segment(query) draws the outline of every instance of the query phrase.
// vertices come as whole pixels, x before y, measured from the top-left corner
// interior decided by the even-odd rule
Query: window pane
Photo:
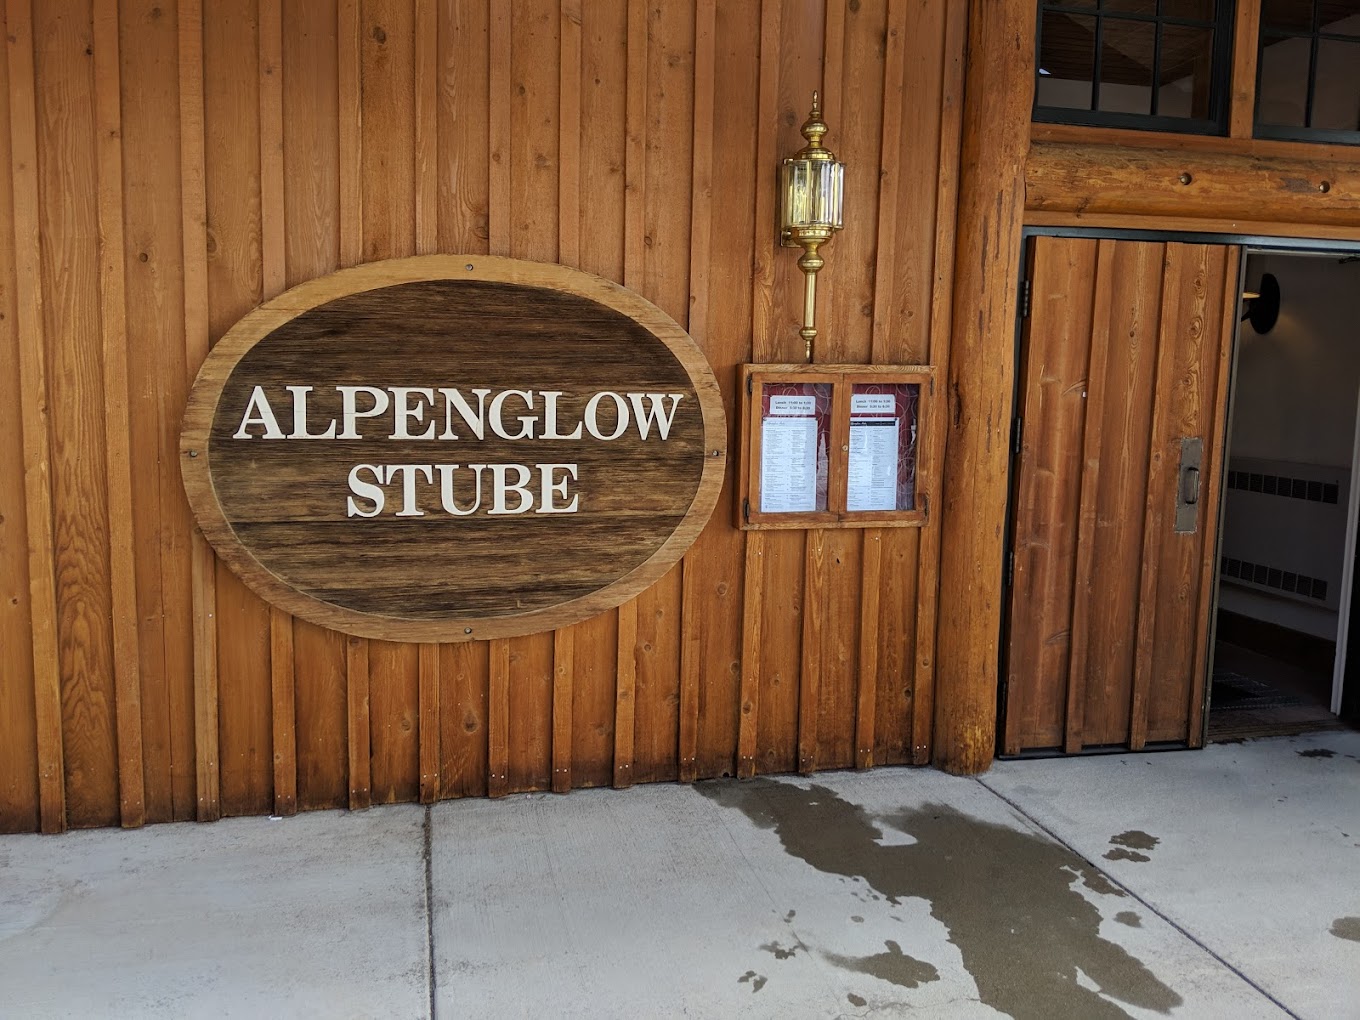
[[[1322,0],[1319,4],[1319,26],[1323,33],[1347,35],[1360,38],[1360,0]]]
[[[1163,16],[1181,19],[1192,19],[1208,23],[1212,22],[1215,14],[1215,0],[1162,0],[1161,11]]]
[[[1265,37],[1260,57],[1260,86],[1258,95],[1257,122],[1277,126],[1304,127],[1311,44],[1308,38],[1280,38]]]
[[[1213,30],[1166,24],[1162,31],[1161,72],[1157,112],[1162,115],[1201,118],[1209,118],[1212,83]]]
[[[1151,95],[1156,29],[1156,23],[1108,17],[1103,20],[1100,76],[1101,82],[1097,109],[1102,111],[1141,114],[1151,114]]]
[[[1322,38],[1319,42],[1316,80],[1311,128],[1351,131],[1360,130],[1360,42],[1344,42]]]
[[[1103,0],[1101,7],[1102,12],[1122,12],[1142,14],[1151,16],[1156,14],[1156,5],[1155,0]]]
[[[1261,22],[1263,30],[1312,33],[1313,0],[1263,0]]]
[[[809,512],[826,510],[828,489],[828,445],[832,386],[827,383],[765,382],[762,387],[760,506],[762,512]]]
[[[1040,106],[1087,110],[1092,109],[1092,86],[1094,63],[1094,34],[1095,18],[1045,11],[1042,21],[1036,103]]]

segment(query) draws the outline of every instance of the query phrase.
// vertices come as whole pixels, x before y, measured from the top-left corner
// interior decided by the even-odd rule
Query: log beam
[[[1299,226],[1348,226],[1360,221],[1360,158],[1343,161],[1296,155],[1214,152],[1035,140],[1026,168],[1027,207],[1032,213],[1065,213],[1075,218],[1132,215],[1237,221],[1247,226],[1253,223],[1287,223]]]
[[[1003,510],[1007,502],[1017,303],[1034,74],[1035,0],[1000,3],[989,0],[970,0],[962,132],[953,318],[948,375],[949,416],[944,465],[934,750],[934,765],[950,772],[968,774],[986,771],[995,753],[999,637],[1002,617],[1004,534]]]

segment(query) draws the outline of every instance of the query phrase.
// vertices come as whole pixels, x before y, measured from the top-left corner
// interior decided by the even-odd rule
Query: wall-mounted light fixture
[[[1280,312],[1281,294],[1277,278],[1272,273],[1264,273],[1256,291],[1247,291],[1243,293],[1241,321],[1249,321],[1257,334],[1266,334],[1275,326]]]
[[[805,342],[807,361],[812,361],[813,342],[817,334],[815,325],[816,275],[825,263],[818,250],[843,226],[842,210],[844,178],[844,166],[821,142],[829,127],[822,119],[819,94],[814,91],[811,112],[800,130],[808,144],[794,156],[783,160],[780,176],[780,241],[784,247],[801,247],[804,251],[797,264],[805,275],[805,289],[803,323],[800,333]]]

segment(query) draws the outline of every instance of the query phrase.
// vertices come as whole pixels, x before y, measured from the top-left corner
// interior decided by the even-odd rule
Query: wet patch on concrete
[[[1131,911],[1121,911],[1115,915],[1114,920],[1119,923],[1132,928],[1141,928],[1141,920],[1139,915]]]
[[[886,952],[863,957],[825,953],[821,954],[827,961],[845,970],[866,974],[905,988],[916,988],[926,983],[938,981],[940,976],[936,967],[904,953],[897,941],[885,940]]]
[[[1161,841],[1157,838],[1139,830],[1129,830],[1111,837],[1109,842],[1115,847],[1103,855],[1105,859],[1113,861],[1127,861],[1145,863],[1150,861],[1151,857],[1139,851],[1150,851]]]
[[[1337,917],[1330,929],[1330,933],[1337,938],[1356,942],[1360,942],[1360,917]]]
[[[1120,846],[1138,850],[1152,850],[1159,844],[1160,839],[1139,830],[1129,830],[1111,837],[1110,843],[1116,846]]]
[[[1079,879],[1091,887],[1113,888],[1099,872],[1069,850],[1041,836],[974,818],[942,804],[875,817],[819,784],[808,788],[766,779],[698,784],[696,789],[720,805],[739,810],[757,826],[775,832],[787,852],[826,874],[860,879],[894,905],[911,896],[927,900],[932,916],[941,922],[977,985],[981,1002],[1014,1016],[1079,1016],[1093,1020],[1127,1016],[1111,999],[1166,1014],[1183,999],[1122,947],[1099,936],[1101,913],[1075,885]],[[913,837],[915,842],[880,845],[884,825]],[[1078,983],[1078,971],[1107,997]]]
[[[761,951],[767,952],[774,956],[776,960],[786,960],[794,957],[800,949],[806,951],[807,946],[799,940],[794,945],[787,947],[776,941],[763,944],[758,947]]]
[[[1152,858],[1142,853],[1122,847],[1118,847],[1106,852],[1103,856],[1104,858],[1112,861],[1121,860],[1143,863],[1150,862]]]
[[[1296,752],[1299,756],[1307,758],[1319,758],[1328,759],[1336,757],[1336,752],[1326,748],[1315,748],[1311,749],[1300,750]]]
[[[738,983],[747,983],[751,984],[753,994],[758,992],[764,987],[767,982],[767,977],[758,974],[752,970],[749,970],[737,979]]]

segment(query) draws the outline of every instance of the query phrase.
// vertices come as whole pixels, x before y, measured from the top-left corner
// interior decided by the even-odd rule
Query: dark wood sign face
[[[265,599],[317,624],[354,634],[394,640],[445,641],[518,635],[565,626],[617,605],[648,587],[684,554],[710,516],[723,480],[726,434],[719,389],[700,350],[676,323],[643,298],[606,281],[564,267],[482,256],[427,256],[359,267],[301,285],[250,313],[213,348],[191,393],[180,441],[185,488],[201,528],[222,559]]]

